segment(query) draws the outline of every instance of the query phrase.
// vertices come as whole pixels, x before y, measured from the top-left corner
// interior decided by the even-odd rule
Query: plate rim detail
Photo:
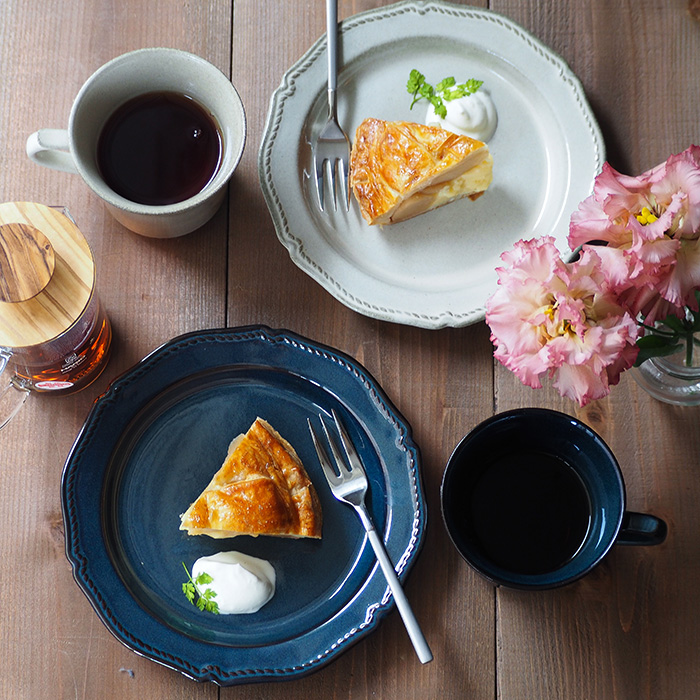
[[[297,92],[297,81],[319,58],[325,51],[325,35],[323,35],[286,71],[280,84],[270,97],[268,113],[258,154],[258,177],[279,242],[286,248],[293,262],[338,300],[352,310],[372,318],[430,329],[467,326],[485,319],[485,305],[481,303],[459,312],[447,309],[427,313],[381,305],[360,297],[346,287],[308,253],[302,239],[293,233],[272,174],[272,152],[288,100]],[[514,21],[495,11],[438,0],[401,0],[393,4],[361,12],[341,21],[339,29],[341,37],[359,26],[409,14],[426,15],[430,13],[489,22],[509,31],[555,68],[577,106],[586,125],[592,142],[596,174],[602,168],[606,155],[604,139],[580,80],[564,59],[530,32]],[[571,257],[571,251],[564,251],[564,257]]]
[[[363,620],[312,655],[307,654],[304,661],[272,668],[225,668],[219,663],[211,663],[201,666],[192,663],[182,655],[154,645],[133,634],[118,618],[90,570],[86,548],[80,539],[75,487],[82,456],[95,432],[99,429],[100,419],[111,404],[117,401],[124,388],[150,371],[151,367],[185,345],[212,342],[262,341],[274,344],[281,343],[331,362],[350,374],[353,380],[361,384],[363,391],[396,433],[396,446],[405,454],[413,511],[408,541],[401,540],[402,554],[395,564],[398,576],[403,579],[408,573],[423,546],[427,524],[427,510],[420,469],[420,450],[413,439],[411,427],[370,373],[361,364],[345,353],[287,330],[269,328],[263,324],[233,328],[211,329],[186,333],[171,339],[148,354],[135,365],[111,381],[105,392],[96,399],[66,458],[61,478],[61,500],[65,537],[65,554],[70,563],[74,579],[103,623],[116,638],[135,653],[175,670],[196,681],[211,681],[221,686],[299,678],[323,667],[337,655],[365,637],[395,605],[387,586],[381,598],[366,607]],[[295,647],[302,638],[313,635],[313,630],[287,642],[276,642],[264,647]],[[221,649],[217,644],[189,640],[194,646]],[[168,636],[175,635],[175,639],[188,639],[167,626]],[[133,599],[120,580],[117,587],[124,589],[121,593]],[[159,621],[152,619],[150,624],[157,628],[165,626]],[[375,575],[370,572],[367,582]],[[153,392],[145,403],[154,397]],[[156,393],[164,391],[160,386]]]

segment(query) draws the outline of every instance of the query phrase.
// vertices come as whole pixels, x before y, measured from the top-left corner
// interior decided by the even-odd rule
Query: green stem
[[[644,323],[638,320],[638,325],[652,332],[652,334],[657,335],[664,337],[672,338],[676,336],[676,332],[672,331],[668,331],[662,330],[655,326],[651,326]]]
[[[193,580],[191,575],[187,567],[184,562],[181,562],[184,569],[190,582],[196,587],[196,585]]]

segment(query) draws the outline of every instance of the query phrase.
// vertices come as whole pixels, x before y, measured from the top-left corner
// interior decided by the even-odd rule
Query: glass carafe
[[[0,429],[14,416],[30,392],[72,393],[84,388],[97,378],[106,365],[112,337],[110,323],[95,291],[95,266],[90,247],[66,209],[25,202],[0,203],[0,369],[3,373],[3,385],[0,391]]]

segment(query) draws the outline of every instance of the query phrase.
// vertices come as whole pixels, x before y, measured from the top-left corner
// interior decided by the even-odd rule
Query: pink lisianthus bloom
[[[549,376],[561,394],[583,405],[608,394],[611,386],[618,382],[621,372],[632,366],[639,351],[635,344],[640,329],[630,314],[616,300],[603,273],[601,261],[594,250],[585,250],[577,262],[563,263],[552,237],[538,239],[517,242],[513,250],[501,255],[506,266],[497,269],[500,286],[487,302],[486,321],[491,329],[491,339],[495,346],[494,356],[528,386],[540,389],[543,376]]]
[[[596,180],[593,194],[583,202],[572,216],[568,241],[571,248],[590,247],[596,242],[595,249],[601,260],[605,275],[621,303],[629,307],[633,314],[641,314],[649,324],[672,313],[682,318],[685,306],[698,310],[694,291],[700,284],[700,147],[692,146],[638,177],[623,176],[606,163]]]

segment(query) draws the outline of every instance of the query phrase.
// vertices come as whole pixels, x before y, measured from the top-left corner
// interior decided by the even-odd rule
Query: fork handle
[[[415,650],[421,663],[429,663],[433,658],[432,653],[404,592],[394,568],[383,544],[382,540],[374,527],[370,525],[366,530],[370,542],[391,590],[398,609]]]
[[[337,41],[338,35],[337,4],[337,0],[326,0],[326,25],[327,47],[328,69],[328,99],[329,111],[331,115],[335,115],[336,111],[336,102],[335,93],[337,85]]]

